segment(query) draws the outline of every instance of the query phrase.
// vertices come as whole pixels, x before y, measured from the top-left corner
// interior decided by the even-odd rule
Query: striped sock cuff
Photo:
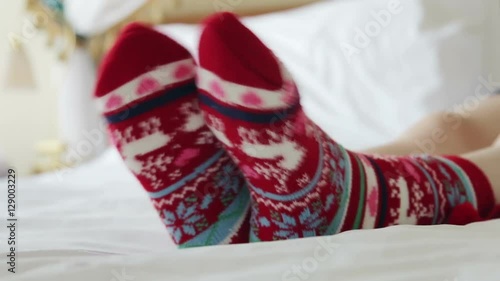
[[[123,107],[119,110],[112,113],[103,114],[107,121],[110,124],[118,123],[150,111],[154,109],[165,105],[187,96],[196,94],[197,88],[193,78],[190,80],[157,92],[142,100],[135,101],[136,103]]]
[[[215,99],[204,91],[200,90],[199,100],[201,104],[223,115],[231,118],[236,120],[255,123],[266,124],[272,124],[280,121],[285,120],[295,113],[300,109],[300,104],[297,104],[288,108],[275,111],[266,111],[258,112],[254,111],[252,112],[244,110],[228,105],[223,104]]]

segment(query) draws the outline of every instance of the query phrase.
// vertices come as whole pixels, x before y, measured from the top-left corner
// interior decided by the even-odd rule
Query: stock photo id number
[[[7,200],[6,204],[7,208],[7,217],[6,221],[7,235],[7,256],[6,254],[7,262],[7,271],[11,273],[16,273],[16,236],[17,230],[16,203],[17,183],[17,177],[15,169],[9,169],[7,172]]]

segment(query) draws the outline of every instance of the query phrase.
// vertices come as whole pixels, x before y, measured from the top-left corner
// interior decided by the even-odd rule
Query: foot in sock
[[[404,157],[386,157],[358,154],[347,150],[330,138],[306,116],[301,107],[298,91],[287,70],[264,44],[231,14],[223,13],[207,20],[200,42],[200,67],[198,75],[198,86],[200,90],[200,104],[207,124],[235,160],[247,179],[252,197],[251,241],[265,241],[333,234],[352,229],[381,227],[398,224],[436,224],[446,222],[455,206],[468,202],[484,217],[493,207],[492,191],[487,178],[474,164],[457,157],[436,157],[426,156]]]
[[[146,190],[173,240],[180,247],[185,247],[248,242],[249,222],[249,194],[243,177],[236,166],[204,123],[198,105],[195,81],[195,63],[188,51],[166,36],[140,24],[131,24],[123,31],[101,66],[95,95],[99,107],[108,123],[108,128],[112,139],[127,165]]]

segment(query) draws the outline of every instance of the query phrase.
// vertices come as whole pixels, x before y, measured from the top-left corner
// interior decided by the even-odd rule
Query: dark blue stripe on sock
[[[276,122],[282,120],[286,120],[288,116],[296,112],[300,108],[300,104],[298,103],[288,108],[271,112],[253,113],[244,111],[227,106],[222,105],[212,98],[204,94],[200,94],[199,97],[200,102],[205,105],[212,108],[218,112],[224,115],[234,119],[250,122],[257,123],[271,123]]]
[[[387,210],[388,193],[388,189],[385,177],[382,171],[378,165],[373,159],[369,158],[369,160],[372,165],[375,169],[377,176],[379,184],[379,192],[380,190],[379,199],[380,205],[379,216],[377,219],[377,223],[376,228],[380,228],[384,227],[384,224],[386,220]]]
[[[128,105],[121,111],[111,115],[106,116],[107,122],[111,124],[118,123],[137,116],[144,113],[188,95],[193,94],[198,90],[194,81],[185,85],[179,86],[172,89],[165,90],[162,94],[156,97],[149,100],[143,102],[139,101]]]

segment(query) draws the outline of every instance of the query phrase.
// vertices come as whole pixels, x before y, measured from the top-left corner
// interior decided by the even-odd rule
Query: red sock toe
[[[271,51],[247,28],[237,19],[235,15],[227,12],[216,14],[209,18],[205,22],[205,29],[201,37],[199,50],[200,54],[200,65],[204,68],[218,74],[222,78],[229,81],[240,84],[253,87],[271,90],[275,90],[282,87],[283,81],[281,74],[280,67]],[[224,60],[218,59],[224,55]]]
[[[132,23],[124,28],[120,34],[113,48],[110,50],[100,66],[98,76],[99,81],[95,93],[98,98],[106,94],[142,74],[148,72],[156,67],[168,64],[173,62],[191,58],[190,53],[182,46],[168,37],[143,24],[137,23]]]

